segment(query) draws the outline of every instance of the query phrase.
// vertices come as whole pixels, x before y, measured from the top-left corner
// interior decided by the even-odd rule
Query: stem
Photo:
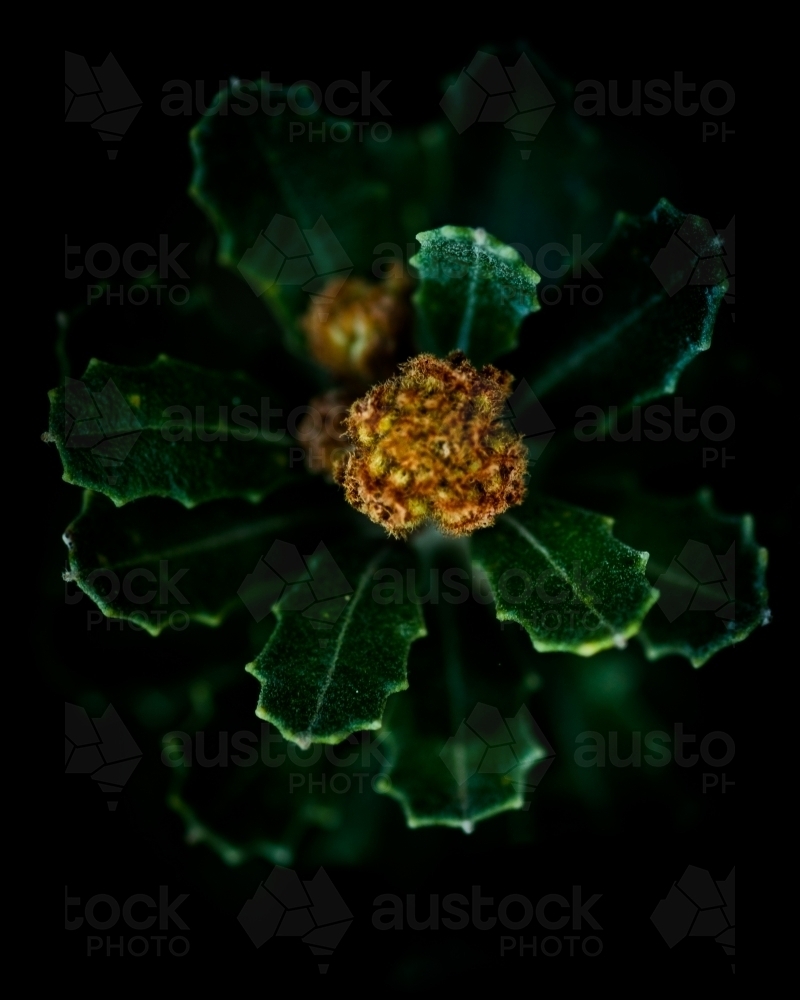
[[[445,679],[448,695],[451,729],[454,734],[468,713],[468,695],[461,659],[460,638],[455,607],[446,602],[436,604],[437,610],[436,619],[439,630]],[[469,572],[470,561],[468,539],[445,536],[434,527],[429,527],[422,530],[411,543],[418,553],[422,572],[430,577],[432,571],[440,569],[443,564],[464,568]]]

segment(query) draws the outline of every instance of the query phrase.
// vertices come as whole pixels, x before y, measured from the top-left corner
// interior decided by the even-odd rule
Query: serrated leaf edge
[[[648,595],[644,598],[637,617],[630,621],[622,632],[618,632],[584,595],[577,590],[558,564],[551,557],[549,550],[537,540],[533,534],[512,515],[504,514],[501,523],[510,523],[518,533],[542,555],[588,609],[593,612],[611,633],[607,638],[576,646],[561,642],[548,642],[536,637],[520,614],[512,610],[496,609],[496,618],[501,621],[513,621],[525,628],[536,652],[567,652],[587,658],[609,648],[625,649],[628,641],[641,630],[646,615],[661,595],[658,590],[650,586]],[[643,579],[646,583],[645,571],[650,553],[632,548],[615,537],[613,533],[614,519],[603,515],[594,515],[600,518],[605,532],[622,550],[626,550],[635,557],[636,566],[642,573]],[[474,555],[473,560],[486,573],[482,560]]]
[[[679,655],[689,660],[694,668],[698,669],[719,652],[746,639],[759,627],[770,623],[772,614],[768,604],[769,595],[766,583],[766,570],[768,563],[768,550],[758,544],[755,538],[755,521],[751,514],[727,515],[717,509],[714,503],[712,490],[703,487],[697,494],[697,502],[711,518],[721,523],[736,524],[741,530],[742,544],[751,548],[756,556],[757,573],[754,585],[759,603],[759,618],[745,626],[738,627],[706,644],[701,651],[693,654],[692,647],[687,643],[660,644],[652,641],[648,635],[645,620],[637,637],[643,648],[646,658],[652,662],[670,655]]]
[[[370,579],[389,550],[383,548],[367,565],[361,573],[352,598],[348,603],[343,615],[344,619],[337,636],[334,662],[328,669],[328,676],[315,706],[315,714],[305,731],[297,733],[286,727],[282,721],[263,705],[260,696],[256,714],[259,718],[272,724],[278,729],[282,737],[306,750],[312,743],[338,744],[353,733],[365,730],[376,730],[380,728],[387,700],[392,695],[407,689],[409,685],[407,676],[396,685],[386,684],[379,715],[373,718],[366,718],[340,731],[322,736],[312,736],[311,733],[321,711],[322,702],[332,681],[337,664],[338,655],[349,623]],[[245,665],[245,670],[258,680],[263,694],[265,684],[256,659]],[[412,642],[427,635],[424,619],[419,615],[419,629],[412,635],[403,637],[409,649]],[[276,638],[277,629],[270,637],[261,655],[268,653]],[[273,610],[279,624],[285,613],[277,604]]]

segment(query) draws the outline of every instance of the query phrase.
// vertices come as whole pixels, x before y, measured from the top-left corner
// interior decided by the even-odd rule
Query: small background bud
[[[297,427],[297,439],[305,447],[305,463],[310,472],[323,474],[331,480],[334,465],[344,459],[351,446],[345,434],[345,424],[349,409],[355,397],[352,392],[340,388],[331,390],[322,395],[313,398],[308,405],[311,412],[304,415]]]
[[[325,288],[301,320],[312,357],[332,374],[345,381],[366,386],[390,375],[396,367],[401,343],[410,324],[411,312],[409,301],[410,283],[395,269],[387,280],[373,284],[360,278],[349,278],[334,296],[338,283],[329,290]]]

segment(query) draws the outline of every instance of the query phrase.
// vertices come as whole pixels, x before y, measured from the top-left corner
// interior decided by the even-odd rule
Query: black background
[[[727,772],[738,783],[726,793],[701,793],[701,769],[670,766],[669,791],[640,779],[630,767],[610,774],[610,791],[600,808],[567,796],[557,776],[571,756],[557,757],[533,799],[534,839],[516,844],[484,833],[487,826],[506,824],[504,816],[490,820],[469,837],[451,830],[405,830],[395,803],[379,800],[396,829],[384,852],[361,866],[327,869],[356,918],[333,958],[328,980],[362,988],[411,988],[469,975],[471,983],[522,974],[534,982],[587,973],[600,983],[635,973],[643,984],[690,975],[730,976],[729,960],[712,940],[685,941],[671,952],[654,930],[648,915],[690,863],[708,869],[716,879],[726,878],[738,855],[740,797],[749,793],[734,764]],[[204,80],[208,97],[231,75],[251,80],[267,69],[279,81],[357,79],[363,69],[393,82],[383,93],[395,129],[437,116],[443,76],[459,70],[486,42],[510,40],[477,31],[471,39],[441,43],[399,35],[388,45],[385,28],[357,43],[339,23],[329,37],[297,42],[297,30],[264,32],[264,40],[217,44],[212,30],[200,50],[178,38],[134,43],[123,31],[77,28],[65,33],[64,47],[96,65],[112,50],[142,99],[143,108],[119,146],[118,160],[109,163],[104,146],[88,126],[58,125],[59,167],[53,182],[70,244],[153,242],[166,231],[171,243],[208,239],[205,219],[185,196],[192,167],[186,135],[194,119],[161,114],[162,85],[169,79]],[[204,846],[187,847],[179,819],[165,807],[156,764],[143,760],[112,814],[91,782],[45,764],[49,786],[63,795],[54,865],[73,896],[155,894],[162,883],[190,897],[181,908],[192,950],[179,964],[190,977],[212,967],[227,968],[236,984],[244,969],[266,985],[272,976],[320,979],[308,950],[297,941],[273,941],[257,952],[236,922],[236,914],[271,868],[265,861],[228,868]],[[620,207],[637,213],[649,210],[660,195],[722,228],[736,212],[738,149],[747,141],[732,46],[722,37],[658,45],[569,37],[561,30],[531,34],[531,42],[556,74],[572,82],[585,79],[629,81],[667,78],[680,69],[688,81],[726,80],[737,92],[737,104],[726,123],[738,133],[726,142],[701,140],[701,115],[607,117],[598,123],[610,141],[639,147],[657,159],[668,186]],[[47,715],[57,740],[62,703],[92,692],[117,699],[143,674],[153,683],[192,673],[176,635],[150,636],[86,628],[85,607],[65,605],[60,577],[64,556],[60,533],[78,510],[78,491],[61,481],[57,454],[39,444],[38,471],[49,512],[39,534],[43,619],[33,646],[47,679]],[[760,445],[775,384],[748,324],[746,306],[732,323],[730,307],[723,305],[711,352],[700,359],[708,403],[724,403],[735,412],[734,464],[702,471],[697,448],[671,454],[661,477],[667,491],[689,492],[704,482],[712,484],[722,509],[755,513],[759,541],[770,548],[782,520],[769,505],[767,459]],[[377,931],[370,925],[374,899],[380,893],[417,894],[423,914],[428,894],[469,893],[477,884],[483,896],[570,894],[572,885],[582,885],[584,897],[603,893],[593,912],[602,926],[603,953],[594,959],[499,956],[499,931]],[[642,690],[667,728],[679,720],[695,735],[722,729],[739,742],[738,691],[772,657],[774,625],[715,657],[699,671],[676,657],[645,666]],[[144,362],[162,349],[161,314],[100,303],[89,341],[69,343],[76,375],[93,352],[110,361]],[[65,933],[58,945],[65,960],[108,973],[118,957],[86,956],[83,930]],[[46,427],[46,392],[60,377],[51,347],[36,352],[37,420]],[[55,312],[79,306],[84,289],[56,280],[44,340],[56,344]],[[224,657],[230,624],[203,639],[210,654]],[[252,681],[244,679],[243,706],[253,701]],[[224,344],[207,362],[224,367]],[[124,957],[125,967],[151,961]],[[296,865],[303,878],[316,870]],[[134,738],[146,739],[130,722]]]

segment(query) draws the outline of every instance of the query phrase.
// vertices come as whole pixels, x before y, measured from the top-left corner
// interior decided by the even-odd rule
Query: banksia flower
[[[368,385],[391,374],[396,365],[399,343],[409,324],[411,315],[408,299],[409,283],[405,278],[393,275],[381,283],[370,283],[360,278],[349,278],[339,289],[338,278],[317,297],[301,320],[312,357],[332,374],[348,382]]]
[[[354,398],[354,394],[343,389],[334,389],[310,400],[308,411],[299,422],[296,433],[297,440],[305,447],[305,463],[310,472],[323,474],[330,480],[335,463],[342,460],[351,447],[349,440],[345,437],[345,421]]]
[[[459,351],[442,360],[424,353],[402,364],[398,375],[375,387],[352,405],[345,427],[354,448],[335,469],[335,477],[344,487],[348,502],[396,537],[403,537],[430,519],[446,535],[464,535],[492,525],[497,515],[524,500],[527,452],[520,435],[499,419],[511,390],[512,376],[489,365],[478,372]]]

